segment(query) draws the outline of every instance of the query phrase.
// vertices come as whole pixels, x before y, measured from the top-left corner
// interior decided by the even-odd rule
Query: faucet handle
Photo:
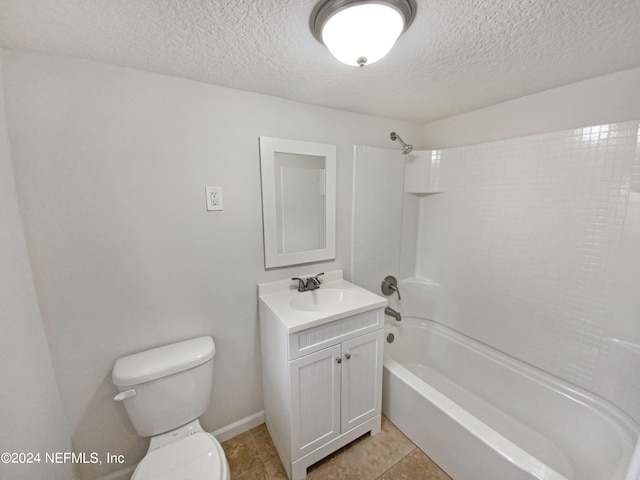
[[[320,281],[318,277],[319,277],[325,274],[326,273],[322,272],[317,274],[313,277],[317,285],[320,285],[321,282]]]
[[[401,300],[401,297],[399,289],[397,286],[397,280],[394,276],[388,275],[383,281],[381,287],[382,293],[387,296],[391,295],[396,292],[398,296],[398,300]]]
[[[297,281],[298,281],[298,291],[301,292],[305,291],[305,282],[302,278],[296,277],[294,277],[290,280]]]

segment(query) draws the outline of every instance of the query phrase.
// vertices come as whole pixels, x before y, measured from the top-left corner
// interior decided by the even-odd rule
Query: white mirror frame
[[[264,235],[265,267],[269,268],[308,263],[331,259],[335,258],[336,193],[336,145],[331,145],[260,136],[260,152]],[[275,154],[280,153],[325,157],[326,180],[325,231],[325,248],[287,253],[278,253],[278,238],[276,209]],[[299,201],[304,202],[304,198]]]

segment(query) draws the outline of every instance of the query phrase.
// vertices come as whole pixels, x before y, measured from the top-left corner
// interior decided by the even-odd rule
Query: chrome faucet
[[[319,276],[324,274],[325,273],[320,273],[314,277],[309,277],[306,281],[306,287],[305,285],[306,290],[314,290],[319,288],[321,283],[318,277]]]
[[[294,277],[291,279],[298,282],[298,292],[303,292],[313,290],[320,288],[321,282],[319,278],[317,278],[324,274],[324,271],[314,276],[303,279],[298,277]]]

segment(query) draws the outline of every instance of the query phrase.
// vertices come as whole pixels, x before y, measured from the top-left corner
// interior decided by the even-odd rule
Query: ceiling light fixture
[[[385,56],[391,49],[400,35],[406,30],[415,17],[416,5],[414,0],[329,0],[320,2],[312,13],[310,21],[311,31],[318,40],[325,45],[337,59],[345,64],[362,67],[373,63]]]

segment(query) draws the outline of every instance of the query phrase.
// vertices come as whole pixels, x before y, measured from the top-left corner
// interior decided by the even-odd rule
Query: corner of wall
[[[0,173],[0,222],[3,226],[0,232],[0,296],[4,299],[0,316],[0,327],[3,333],[0,337],[0,381],[2,388],[0,395],[0,422],[1,426],[0,443],[5,451],[40,453],[42,462],[36,464],[0,464],[0,477],[16,479],[77,478],[73,465],[68,463],[51,465],[43,460],[47,452],[68,452],[72,450],[68,421],[64,413],[37,299],[17,197],[9,138],[9,130],[6,117],[3,70],[4,49],[0,49]]]
[[[424,147],[433,149],[475,144],[521,136],[531,135],[567,129],[625,121],[640,118],[640,96],[637,89],[640,84],[640,68],[634,68],[543,91],[480,109],[428,123],[424,128]]]

